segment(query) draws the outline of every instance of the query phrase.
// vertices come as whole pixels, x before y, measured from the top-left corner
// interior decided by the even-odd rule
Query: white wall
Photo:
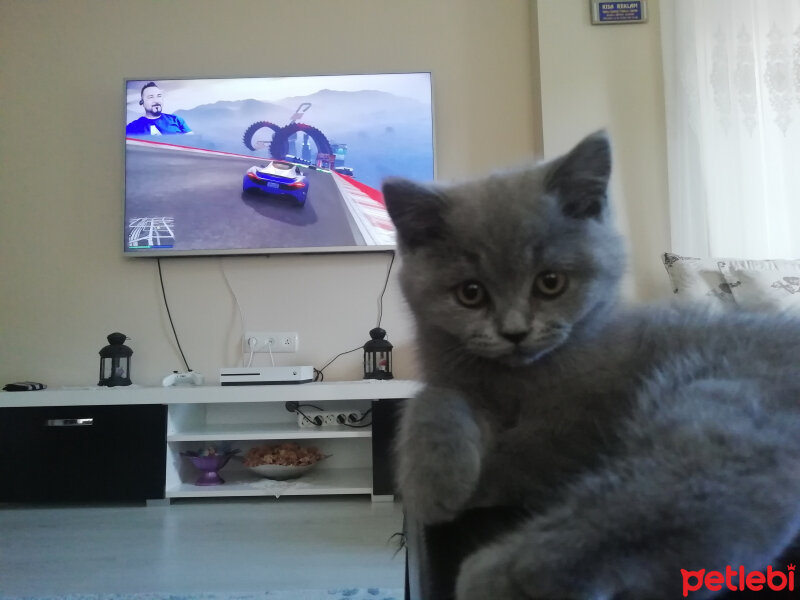
[[[502,6],[483,0],[310,0],[282,3],[259,0],[114,0],[0,0],[0,37],[3,80],[0,97],[0,383],[31,378],[53,386],[96,384],[100,350],[108,333],[119,330],[132,337],[134,381],[143,385],[157,384],[165,373],[183,368],[165,316],[154,261],[122,259],[121,250],[123,160],[120,124],[123,113],[122,81],[126,77],[316,74],[342,72],[432,71],[434,83],[438,175],[443,178],[457,178],[521,160],[535,153],[538,109],[531,30],[531,4],[526,0],[502,0]],[[223,267],[239,297],[248,329],[298,330],[302,349],[298,355],[280,355],[281,364],[322,364],[336,354],[363,343],[377,319],[377,300],[389,259],[384,255],[336,255],[173,259],[164,261],[164,276],[176,327],[191,367],[215,379],[218,367],[236,365],[241,332],[237,308],[223,276]],[[386,294],[383,324],[395,346],[395,373],[401,377],[414,377],[411,324],[393,279]],[[341,358],[326,371],[329,380],[360,378],[360,353]],[[544,16],[556,18],[562,10],[553,1]],[[562,140],[565,145],[578,137],[578,123]]]
[[[615,153],[611,190],[617,219],[629,242],[630,268],[626,292],[629,297],[647,300],[661,297],[669,293],[666,275],[659,255],[670,249],[666,157],[666,134],[662,74],[658,0],[648,0],[649,22],[642,24],[592,26],[590,16],[590,2],[586,0],[538,0],[538,54],[541,77],[541,101],[544,156],[552,157],[562,153],[584,135],[600,128],[608,129]]]

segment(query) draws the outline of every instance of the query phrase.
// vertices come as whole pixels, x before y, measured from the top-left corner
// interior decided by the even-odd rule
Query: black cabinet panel
[[[0,408],[0,501],[54,501],[125,501],[164,498],[166,447],[166,405],[130,405],[125,406],[91,406]]]
[[[404,401],[396,400],[377,400],[372,402],[372,444],[373,476],[373,495],[393,495],[397,493],[394,487],[394,458],[393,454],[395,433]]]

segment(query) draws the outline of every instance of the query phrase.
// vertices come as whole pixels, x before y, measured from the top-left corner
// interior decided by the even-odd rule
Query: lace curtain
[[[667,121],[672,251],[689,256],[763,258],[800,258],[800,0],[664,0],[660,1]]]

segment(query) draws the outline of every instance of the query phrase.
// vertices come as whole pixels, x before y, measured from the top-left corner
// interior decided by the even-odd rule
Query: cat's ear
[[[545,188],[558,196],[564,214],[570,217],[582,219],[593,218],[600,219],[607,205],[607,191],[611,170],[611,149],[607,134],[602,130],[588,136],[563,157],[555,161],[545,180]]]
[[[412,248],[423,245],[441,237],[445,228],[445,204],[444,199],[438,191],[429,186],[403,178],[391,177],[384,180],[382,188],[385,203],[389,214],[404,245],[408,248]]]

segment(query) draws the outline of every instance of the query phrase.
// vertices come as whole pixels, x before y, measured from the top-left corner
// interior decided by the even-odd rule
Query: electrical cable
[[[246,331],[243,311],[237,295],[228,277],[225,267],[225,263],[222,257],[220,257],[219,262],[223,277],[230,292],[236,304],[239,316],[241,328],[241,336],[244,336]],[[241,362],[244,367],[244,355],[242,352]],[[251,351],[250,361],[252,364],[252,353]],[[246,366],[251,366],[251,363]]]
[[[252,365],[255,349],[257,345],[258,341],[255,337],[250,337],[247,341],[248,346],[250,349],[249,361],[248,359],[247,367],[250,368]]]
[[[352,428],[364,428],[369,427],[372,425],[372,421],[368,422],[370,423],[360,424],[351,424],[345,423],[341,425]]]
[[[388,286],[394,261],[396,255],[394,251],[389,251],[391,258],[388,267],[382,290],[378,298],[378,312],[377,327],[380,327],[382,319],[383,309],[383,299]],[[338,354],[331,359],[320,369],[314,369],[314,381],[324,381],[324,369],[326,368],[341,356],[354,352],[363,348],[363,345]]]
[[[390,250],[391,258],[388,267],[384,283],[383,288],[378,299],[378,312],[377,327],[381,326],[382,317],[383,309],[383,301],[384,295],[388,286],[389,281],[392,268],[395,258],[395,252]]]
[[[168,303],[164,284],[161,264],[161,260],[160,256],[157,260],[157,265],[161,289],[167,314],[173,333],[177,345],[187,371],[192,371],[187,361],[179,340],[170,311]]]
[[[364,420],[372,411],[372,408],[370,408],[361,416],[362,417],[355,422],[360,422]]]
[[[310,423],[320,427],[322,425],[320,417],[311,418],[302,411],[301,412],[300,407],[310,407],[320,411],[325,410],[320,406],[308,403],[298,403],[294,401],[290,401],[285,404],[286,411],[295,412],[299,414]]]
[[[248,368],[252,367],[252,365],[254,354],[254,350],[252,347],[250,350],[249,358],[246,366]]]
[[[299,407],[294,410],[299,414],[310,423],[311,423],[317,426],[321,426],[322,422],[320,417],[316,417],[312,419],[312,418],[308,416],[307,416]]]
[[[323,372],[325,368],[326,368],[337,359],[342,356],[362,349],[363,345],[357,347],[347,351],[341,353],[337,355],[329,361],[320,369],[314,369],[314,381],[320,381],[324,380],[324,376]]]
[[[372,425],[372,419],[369,423],[361,424],[368,415],[372,412],[372,408],[370,408],[354,423],[356,424],[350,423],[343,423],[342,425],[349,427],[356,428],[361,428],[368,427]]]
[[[295,401],[287,401],[285,404],[285,409],[290,412],[297,412],[297,409],[301,407],[310,407],[315,409],[319,411],[323,411],[324,409],[318,405],[307,403],[299,403]]]

